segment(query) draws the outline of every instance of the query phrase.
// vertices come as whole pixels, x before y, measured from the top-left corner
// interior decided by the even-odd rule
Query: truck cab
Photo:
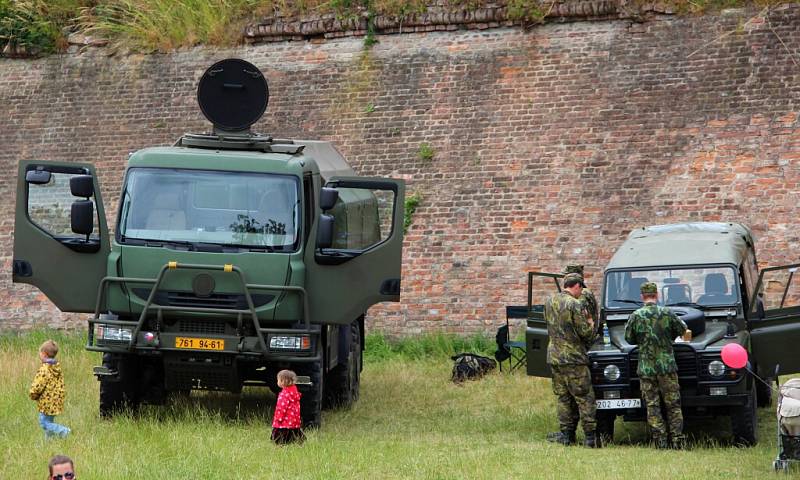
[[[590,369],[597,402],[598,430],[607,438],[613,438],[615,419],[619,417],[626,421],[643,421],[646,416],[637,373],[638,347],[625,341],[625,326],[630,314],[642,305],[639,288],[646,281],[658,285],[659,304],[668,307],[684,320],[693,335],[690,342],[677,338],[673,346],[677,364],[685,422],[689,423],[700,417],[729,417],[735,443],[749,445],[757,443],[757,407],[769,404],[771,390],[767,384],[777,374],[800,373],[800,358],[791,353],[800,338],[800,286],[795,275],[798,264],[758,269],[752,232],[741,224],[712,222],[652,226],[633,230],[604,269],[599,320],[608,327],[610,342],[606,343],[599,336],[589,351]],[[542,312],[532,299],[527,330],[528,374],[538,376],[551,376],[546,361],[547,331]],[[731,369],[721,361],[721,349],[730,342],[740,344],[749,352],[750,364],[742,369]],[[558,279],[560,274],[535,274],[531,277],[544,276]]]
[[[268,96],[265,79],[257,68],[243,60],[231,59],[216,63],[203,74],[198,91],[202,111],[214,125],[213,133],[185,134],[172,146],[146,148],[130,155],[124,175],[113,234],[108,227],[97,172],[92,164],[32,160],[20,162],[15,225],[13,281],[35,285],[63,312],[90,312],[86,349],[102,353],[102,364],[94,370],[100,382],[100,413],[106,417],[144,402],[161,403],[171,394],[203,389],[238,392],[245,386],[265,386],[277,391],[276,373],[283,368],[294,369],[301,379],[303,425],[320,426],[323,406],[349,406],[358,398],[364,341],[364,314],[370,306],[382,301],[399,301],[404,189],[402,180],[358,177],[330,142],[280,139],[249,132],[249,126],[263,114]]]

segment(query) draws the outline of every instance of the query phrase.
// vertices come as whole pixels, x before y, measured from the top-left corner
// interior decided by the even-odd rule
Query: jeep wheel
[[[324,389],[323,380],[323,367],[322,360],[318,360],[313,362],[297,366],[295,371],[300,376],[309,376],[312,386],[300,385],[301,396],[301,415],[304,428],[320,428],[322,418],[321,413],[323,405],[323,393]]]
[[[614,430],[614,426],[616,417],[616,413],[609,411],[596,411],[596,421],[597,425],[596,430],[604,445],[613,442]]]
[[[116,359],[108,353],[104,353],[103,358],[103,366],[110,370],[119,371],[116,379],[101,378],[100,382],[99,403],[99,413],[102,418],[110,418],[120,412],[128,409],[135,411],[138,407],[140,400],[138,392],[137,375],[138,370],[135,358],[126,356]]]
[[[360,328],[357,321],[350,325],[350,345],[347,360],[341,363],[330,372],[326,381],[327,390],[325,397],[325,404],[326,408],[350,408],[354,402],[358,400],[360,387],[360,374],[362,361],[361,340]]]
[[[739,407],[732,407],[730,415],[733,438],[733,443],[738,445],[747,446],[754,446],[757,442],[757,406],[756,389],[754,385],[751,389],[750,396],[746,405]]]

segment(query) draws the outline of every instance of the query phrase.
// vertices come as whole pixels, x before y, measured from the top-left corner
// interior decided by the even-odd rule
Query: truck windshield
[[[296,177],[285,175],[155,168],[131,168],[127,174],[121,207],[119,231],[121,241],[139,240],[176,243],[190,246],[197,243],[260,248],[283,251],[296,249],[299,220],[299,182]]]
[[[735,271],[732,267],[694,267],[696,268],[666,269],[609,272],[606,277],[605,307],[610,308],[631,309],[641,304],[640,287],[644,282],[653,282],[658,286],[659,303],[663,305],[706,307],[734,305],[740,302]]]

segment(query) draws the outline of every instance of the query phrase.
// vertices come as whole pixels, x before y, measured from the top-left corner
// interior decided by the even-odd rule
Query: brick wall
[[[182,132],[208,128],[194,101],[195,83],[208,64],[228,56],[241,56],[262,68],[270,81],[271,103],[257,130],[284,137],[320,138],[334,141],[360,174],[402,176],[423,197],[405,241],[402,302],[374,308],[369,314],[369,328],[399,335],[430,331],[469,332],[490,331],[503,319],[504,305],[525,303],[525,272],[531,269],[554,270],[569,262],[586,263],[589,283],[597,287],[602,268],[630,229],[646,224],[707,220],[741,221],[753,227],[762,266],[799,260],[800,220],[800,6],[787,6],[756,18],[757,11],[734,11],[707,17],[656,16],[643,23],[621,20],[550,24],[529,29],[509,28],[377,36],[381,42],[365,53],[359,38],[273,43],[223,50],[197,48],[168,55],[108,56],[104,49],[27,61],[0,59],[0,167],[7,173],[0,178],[0,257],[4,273],[0,280],[0,316],[2,328],[23,329],[34,325],[79,326],[85,317],[62,315],[35,289],[10,283],[16,161],[20,159],[88,160],[98,165],[106,205],[115,205],[127,153],[146,146],[172,143]],[[429,143],[437,154],[428,161],[418,155],[420,144]]]

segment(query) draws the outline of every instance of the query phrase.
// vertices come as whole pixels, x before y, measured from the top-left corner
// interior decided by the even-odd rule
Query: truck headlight
[[[605,379],[612,382],[618,380],[621,374],[618,366],[611,364],[613,365],[608,365],[604,368],[603,372]]]
[[[99,340],[114,341],[129,342],[132,337],[132,328],[118,327],[102,324],[95,324],[95,338]]]
[[[712,360],[708,365],[708,373],[713,377],[721,377],[725,374],[726,368],[723,362],[716,360]]]
[[[269,348],[279,350],[309,350],[311,347],[310,337],[306,335],[276,335],[269,337]]]

